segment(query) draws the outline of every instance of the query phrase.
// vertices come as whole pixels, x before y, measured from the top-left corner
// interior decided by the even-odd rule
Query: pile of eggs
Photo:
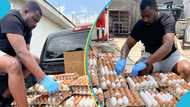
[[[64,107],[96,107],[96,105],[95,101],[92,96],[74,96],[70,97],[70,98],[66,100]]]
[[[82,76],[81,75],[78,79],[74,80],[71,84],[71,86],[88,86],[88,76],[86,75]]]
[[[116,88],[127,87],[127,84],[125,79],[123,79],[125,78],[121,76],[117,76],[115,70],[114,66],[115,60],[116,59],[114,55],[110,53],[105,53],[103,54],[104,53],[98,55],[99,57],[99,68],[101,77],[100,81],[102,89],[105,90],[111,88]]]
[[[127,83],[124,77],[120,76],[118,77],[114,75],[112,75],[108,76],[102,77],[100,81],[101,81],[101,88],[105,90],[107,89],[114,88],[128,87],[127,84]]]
[[[49,75],[52,76],[55,80],[60,81],[64,80],[65,81],[70,80],[71,81],[76,79],[80,76],[78,74],[74,73],[66,73],[62,74],[54,75]]]
[[[60,90],[63,91],[69,90],[69,86],[67,85],[70,85],[72,81],[76,80],[79,76],[77,74],[73,73],[67,73],[63,74],[55,75],[50,75],[48,76],[54,79],[58,81],[56,82],[58,82],[60,86]],[[47,90],[41,85],[37,83],[38,84],[36,84],[32,87],[31,87],[26,91],[29,93],[33,92],[33,94],[38,93],[43,93],[41,94],[46,93],[47,93]]]
[[[190,85],[189,84],[185,82],[185,83],[179,85],[179,84],[174,85],[167,88],[167,90],[177,97],[178,98],[179,98],[183,95],[190,90]]]
[[[108,107],[112,107],[123,106],[143,106],[144,104],[141,99],[140,97],[136,91],[131,91],[127,88],[121,88],[117,89],[111,89],[107,92],[106,93],[107,100],[106,101]]]
[[[99,59],[100,67],[99,65],[101,75],[103,76],[112,75],[116,75],[116,73],[114,67],[115,60],[115,56],[112,56],[114,55],[109,53],[107,54],[99,54],[98,57],[99,55]]]
[[[71,86],[71,90],[72,89],[74,94],[80,94],[84,95],[88,94],[89,95],[90,94],[90,90],[88,88],[88,76],[86,75],[84,76],[82,76],[77,79],[76,80],[72,82],[70,86]],[[97,81],[99,80],[94,80],[94,82],[92,83],[99,83]],[[98,84],[93,84],[95,85],[96,85]]]
[[[97,97],[100,104],[104,105],[104,94],[102,88],[93,88],[93,90]]]
[[[97,58],[94,50],[90,50],[88,56],[88,68],[91,69],[96,69],[97,65]]]
[[[91,81],[93,85],[99,85],[98,79],[97,68],[97,58],[94,50],[90,50],[89,52],[88,61],[88,70],[90,74],[91,78]]]
[[[131,89],[137,90],[146,89],[153,88],[157,88],[158,86],[157,82],[156,81],[153,76],[149,75],[146,76],[145,74],[144,76],[134,77],[127,77],[127,81]]]
[[[155,77],[158,82],[159,80],[159,85],[162,86],[169,86],[178,84],[182,84],[186,81],[177,75],[178,74],[172,73],[157,73],[153,76]]]
[[[167,92],[158,92],[158,91],[154,89],[155,90],[141,90],[139,93],[141,97],[145,103],[146,107],[175,107],[176,105],[176,100],[174,96]]]
[[[50,95],[40,95],[35,98],[31,103],[31,105],[41,105],[45,104],[50,105],[58,105],[64,100],[72,94],[69,92],[60,92],[55,94],[48,96]]]
[[[87,86],[73,86],[71,87],[73,94],[86,95],[90,95],[90,91]]]

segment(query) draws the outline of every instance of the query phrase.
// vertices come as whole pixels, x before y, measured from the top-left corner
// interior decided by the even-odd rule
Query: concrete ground
[[[141,56],[144,49],[144,47],[142,43],[140,42],[138,42],[132,49],[130,53],[129,52],[128,61],[128,65],[127,70],[128,72],[132,70],[131,69],[133,65]],[[122,47],[126,40],[126,37],[114,37],[113,39],[112,37],[110,41],[102,42],[97,42],[97,44],[103,45],[107,47],[103,47],[104,49],[102,50],[107,50],[105,49],[110,50],[107,48],[113,49],[113,48],[115,49],[116,47],[118,57],[120,55],[120,51]],[[180,51],[184,56],[190,60],[190,48],[183,50],[182,48]],[[182,46],[178,45],[179,48]],[[179,42],[178,44],[180,44]]]
[[[138,42],[133,48],[130,53],[129,55],[129,59],[130,58],[135,61],[138,60],[141,55],[141,51],[145,50],[144,49],[143,45],[141,44],[143,43]],[[123,45],[126,40],[126,38],[124,37],[119,37],[121,38],[116,37],[112,39],[112,41],[116,46],[117,48],[118,46],[119,51],[121,49]],[[188,48],[184,49],[180,50],[180,51],[186,58],[190,59],[190,48]]]

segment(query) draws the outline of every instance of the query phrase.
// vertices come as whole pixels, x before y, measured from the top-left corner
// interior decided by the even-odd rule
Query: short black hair
[[[38,11],[42,17],[42,11],[38,3],[35,1],[30,0],[29,2],[28,0],[24,6],[25,10],[26,8],[30,11],[31,11],[35,12]]]
[[[156,0],[141,0],[140,9],[143,10],[147,8],[148,7],[152,8],[153,9],[157,10],[157,4]]]

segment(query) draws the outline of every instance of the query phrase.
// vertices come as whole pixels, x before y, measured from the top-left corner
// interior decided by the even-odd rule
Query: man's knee
[[[6,70],[8,74],[16,74],[14,73],[18,74],[21,74],[22,72],[22,67],[19,61],[18,60],[13,58],[13,59],[10,60],[6,67]]]
[[[182,68],[185,75],[186,75],[190,76],[190,64],[187,60],[186,62],[183,62],[183,68]]]
[[[176,68],[178,72],[178,73],[182,73],[186,76],[190,76],[190,62],[186,61],[188,60],[184,60],[177,63],[177,68]]]

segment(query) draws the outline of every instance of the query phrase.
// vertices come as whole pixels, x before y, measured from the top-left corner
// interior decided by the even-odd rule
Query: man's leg
[[[8,74],[8,83],[9,89],[14,99],[18,105],[20,107],[26,107],[28,106],[26,97],[24,83],[24,79],[21,66],[18,60],[17,59],[6,54],[7,55],[0,56],[1,60],[0,61],[0,71],[3,71]]]
[[[26,87],[27,88],[28,88],[34,85],[36,82],[34,79],[34,76],[29,72],[30,71],[25,68],[25,67],[21,67],[24,69],[22,69],[25,81]],[[12,98],[11,94],[8,88],[6,89],[5,90],[2,94],[1,96],[5,99],[4,104],[6,104],[6,105],[11,103],[13,101]],[[33,56],[39,65],[40,61],[39,57],[38,57],[34,55]]]
[[[97,41],[101,40],[100,39],[99,34],[100,31],[98,27],[97,30]]]
[[[176,62],[178,63],[174,66],[173,71],[178,74],[187,81],[189,82],[190,80],[190,63],[186,60],[182,60],[178,62]]]

